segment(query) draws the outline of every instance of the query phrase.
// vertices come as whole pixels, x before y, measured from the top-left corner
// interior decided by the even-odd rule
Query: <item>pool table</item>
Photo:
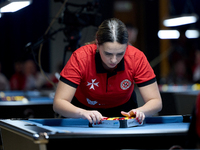
[[[180,116],[165,116],[147,117],[145,120],[143,125],[135,127],[125,128],[112,128],[88,127],[88,120],[80,119],[63,118],[57,119],[39,119],[17,120],[9,120],[11,119],[0,120],[0,125],[3,147],[7,150],[19,149],[22,150],[37,150],[74,149],[78,148],[85,149],[120,149],[124,148],[145,149],[169,149],[171,146],[176,145],[184,146],[186,141],[187,133],[189,126],[190,117]]]
[[[28,118],[32,117],[37,118],[53,118],[55,114],[52,108],[53,102],[53,96],[54,92],[52,91],[0,91],[0,118],[2,119],[15,118]]]
[[[191,114],[194,108],[196,102],[197,96],[200,92],[200,84],[196,84],[190,85],[191,84],[183,85],[169,85],[165,84],[163,85],[159,85],[159,88],[163,103],[163,107],[161,111],[160,110],[159,115],[175,115]]]

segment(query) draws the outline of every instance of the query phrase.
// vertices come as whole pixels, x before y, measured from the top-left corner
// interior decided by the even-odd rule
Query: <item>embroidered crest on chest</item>
[[[90,89],[91,89],[95,90],[95,86],[100,87],[98,86],[99,82],[94,82],[97,80],[95,79],[91,79],[91,82],[87,82],[87,85],[85,86],[90,86],[89,90]]]

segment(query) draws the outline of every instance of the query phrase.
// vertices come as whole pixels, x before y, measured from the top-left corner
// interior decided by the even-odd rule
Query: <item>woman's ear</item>
[[[98,42],[96,38],[95,41],[96,45],[98,45]]]
[[[95,42],[97,46],[97,48],[96,52],[99,52],[99,45],[97,39],[95,39]]]
[[[99,46],[97,39],[95,39],[95,42],[97,46],[97,48],[98,50]]]

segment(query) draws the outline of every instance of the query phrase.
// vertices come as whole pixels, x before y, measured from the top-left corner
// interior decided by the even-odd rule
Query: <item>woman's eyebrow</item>
[[[117,55],[122,55],[124,52],[125,51],[115,54]],[[106,54],[113,55],[113,53],[110,53],[105,51]]]

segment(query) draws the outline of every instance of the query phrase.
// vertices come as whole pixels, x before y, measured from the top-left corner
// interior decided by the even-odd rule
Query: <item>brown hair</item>
[[[102,22],[98,29],[98,31],[96,33],[96,38],[97,40],[99,45],[101,45],[106,42],[113,42],[115,41],[121,44],[125,44],[128,43],[128,32],[126,27],[124,23],[118,19],[116,18],[110,18],[112,19],[108,19]],[[94,41],[90,42],[84,44],[93,44],[96,42]]]
[[[113,42],[115,41],[121,44],[125,44],[128,43],[128,34],[127,29],[124,23],[118,19],[116,18],[110,18],[112,19],[108,19],[102,22],[102,24],[100,25],[96,34],[96,38],[98,42],[99,46],[100,45],[106,42]]]

